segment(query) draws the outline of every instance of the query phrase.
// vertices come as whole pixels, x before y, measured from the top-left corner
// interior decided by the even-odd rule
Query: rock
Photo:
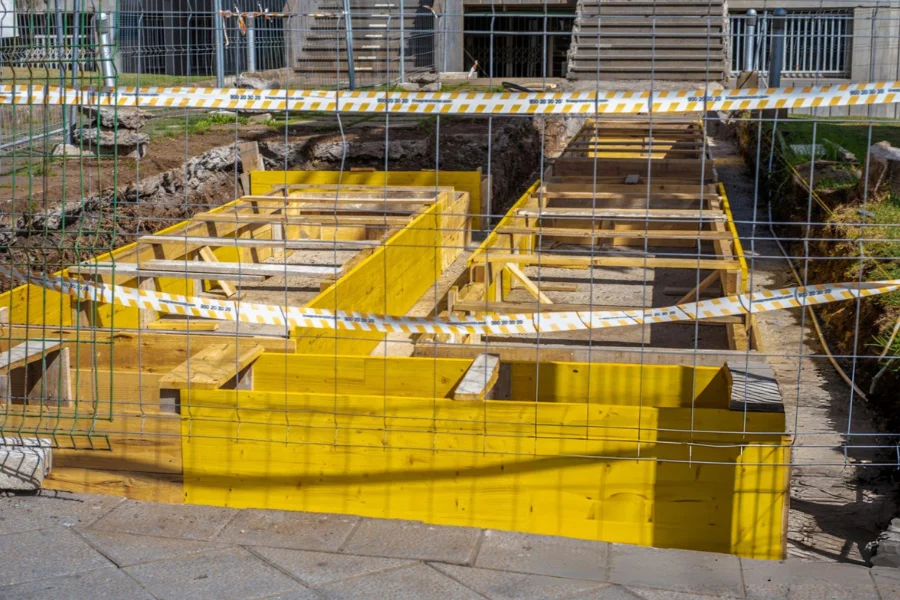
[[[424,85],[433,84],[438,82],[438,77],[437,73],[431,72],[414,72],[407,75],[406,80],[410,83],[420,85]]]
[[[407,82],[399,84],[400,88],[405,91],[415,92],[426,91],[441,91],[441,86],[440,82],[421,83]]]
[[[81,106],[81,113],[93,120],[92,124],[99,127],[109,129],[113,129],[117,127],[121,129],[136,130],[141,128],[147,121],[151,117],[149,113],[140,109],[132,108],[125,108],[89,106]]]
[[[278,89],[279,86],[274,82],[268,81],[257,76],[246,74],[242,74],[234,79],[234,87],[238,88],[253,89]]]
[[[255,113],[248,117],[251,122],[260,123],[264,123],[269,121],[273,119],[272,115],[269,113]]]
[[[866,545],[866,549],[870,554],[869,562],[874,566],[891,567],[900,567],[900,518],[893,518],[887,530],[881,533],[876,540]]]
[[[52,464],[52,446],[50,440],[34,438],[5,437],[0,439],[0,490],[31,491],[40,489],[45,476],[49,474]]]
[[[900,194],[900,148],[894,148],[888,141],[883,141],[870,146],[869,154],[868,181],[861,179],[856,190],[857,197],[862,198],[867,192],[870,199],[876,199],[891,192]]]
[[[112,154],[117,151],[119,157],[134,158],[141,158],[146,152],[146,147],[149,142],[149,135],[129,130],[110,131],[96,128],[83,128],[76,131],[76,135],[84,145],[100,154]]]
[[[78,157],[86,154],[79,147],[69,144],[60,143],[60,144],[55,145],[51,151],[51,156],[63,156]]]
[[[212,110],[208,114],[216,116],[222,116],[234,118],[237,118],[238,114],[237,112],[224,110]]]

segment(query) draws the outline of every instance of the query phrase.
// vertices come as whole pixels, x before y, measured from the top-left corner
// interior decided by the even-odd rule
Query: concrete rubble
[[[867,544],[866,549],[870,554],[869,562],[874,566],[883,567],[900,567],[900,518],[894,518],[886,530],[880,534],[876,540]]]
[[[116,154],[120,157],[131,158],[139,158],[145,156],[150,137],[146,134],[138,131],[147,122],[149,115],[145,110],[125,108],[84,106],[80,109],[86,120],[75,132],[75,141],[80,143],[87,149],[102,155],[111,155]]]
[[[41,488],[45,477],[50,471],[52,464],[52,453],[51,442],[45,439],[13,437],[2,437],[0,441],[0,490],[7,491],[33,491]]]
[[[878,198],[891,192],[900,193],[900,148],[892,147],[888,141],[882,141],[871,146],[869,150],[869,157],[867,177],[861,180],[858,185],[856,191],[858,197],[862,198],[867,194],[870,199]]]

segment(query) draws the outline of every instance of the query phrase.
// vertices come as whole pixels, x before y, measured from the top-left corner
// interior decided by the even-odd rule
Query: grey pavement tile
[[[580,592],[597,589],[605,585],[592,581],[580,580],[475,568],[448,564],[434,563],[433,567],[450,576],[459,582],[492,600],[549,600],[569,597]]]
[[[214,542],[206,542],[122,533],[113,531],[95,530],[78,530],[87,540],[90,544],[111,560],[121,567],[194,554],[223,547],[225,545]]]
[[[145,503],[129,500],[124,502],[93,524],[91,529],[146,535],[208,541],[217,535],[234,516],[236,510],[227,508],[193,505],[176,505],[156,503]]]
[[[315,552],[280,548],[254,547],[253,551],[281,569],[310,586],[315,587],[341,580],[413,564],[410,559],[397,559]]]
[[[423,563],[416,563],[409,566],[330,584],[319,588],[329,599],[346,600],[381,598],[389,598],[393,600],[421,600],[427,598],[440,598],[440,600],[464,600],[483,599],[482,597]]]
[[[481,530],[473,528],[436,526],[414,521],[376,519],[363,519],[343,549],[346,553],[397,558],[404,558],[462,564],[468,564],[472,559],[477,545]]]
[[[663,589],[700,594],[742,596],[740,561],[737,557],[731,555],[672,549],[659,549],[633,545],[611,544],[609,558],[609,581],[623,585]]]
[[[219,535],[218,540],[241,545],[257,545],[319,551],[337,551],[348,536],[360,517],[342,515],[286,511],[245,509],[240,511]]]
[[[607,581],[608,543],[557,537],[491,530],[486,530],[474,567],[511,571],[559,577],[603,581]]]
[[[900,569],[888,567],[876,567],[871,570],[872,578],[883,600],[900,598]]]
[[[214,598],[218,600],[247,600],[291,593],[303,598],[303,592],[308,592],[309,599],[316,597],[314,593],[244,549],[238,548],[225,548],[185,558],[178,558],[128,567],[123,569],[148,590],[152,595],[161,600],[204,600]]]
[[[741,559],[746,597],[755,600],[836,600],[841,599],[878,600],[879,597],[867,567],[835,563],[795,561],[772,561]]]
[[[715,594],[715,595],[698,594],[689,592],[681,592],[668,590],[633,587],[627,589],[635,595],[637,599],[642,600],[740,600],[737,596]]]
[[[44,490],[38,495],[18,495],[0,498],[0,534],[14,533],[45,528],[57,525],[72,526],[88,526],[122,502],[122,498],[99,495],[77,494]]]
[[[71,530],[64,527],[53,528],[19,533],[0,536],[0,586],[6,586],[45,578],[65,575],[112,566],[115,566]]]
[[[0,597],[4,600],[44,600],[48,598],[56,598],[68,600],[153,600],[152,596],[145,591],[129,576],[111,566],[93,571],[35,581],[8,587],[0,588]]]
[[[568,597],[564,600],[644,600],[636,594],[621,586],[610,584],[600,584],[602,587]]]

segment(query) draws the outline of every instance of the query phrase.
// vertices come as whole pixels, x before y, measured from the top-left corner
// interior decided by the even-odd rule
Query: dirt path
[[[897,487],[884,479],[880,470],[848,465],[847,461],[856,463],[872,460],[875,456],[854,450],[846,457],[842,444],[849,430],[858,437],[853,440],[856,445],[876,444],[876,438],[864,435],[875,433],[870,412],[859,398],[852,398],[852,428],[850,388],[838,375],[825,356],[808,319],[798,310],[767,312],[758,317],[762,348],[774,370],[784,399],[788,433],[794,435],[791,505],[788,522],[788,558],[864,563],[865,543],[872,541],[897,512]],[[758,226],[754,235],[752,224],[755,203],[757,207],[757,222],[764,223],[767,219],[765,199],[754,200],[754,177],[738,155],[735,145],[728,141],[713,141],[713,151],[720,180],[724,183],[745,250],[755,252],[757,256],[748,256],[751,268],[751,284],[755,288],[795,285],[789,270],[765,224]]]

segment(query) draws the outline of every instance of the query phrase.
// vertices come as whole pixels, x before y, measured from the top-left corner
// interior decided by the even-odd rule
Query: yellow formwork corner
[[[689,396],[678,405],[661,396],[642,405],[606,404],[598,402],[456,401],[446,397],[467,361],[452,359],[387,364],[376,358],[327,356],[316,360],[335,362],[335,369],[351,368],[346,382],[339,375],[331,393],[285,392],[293,384],[274,383],[275,391],[194,391],[187,396],[182,415],[184,501],[195,504],[297,510],[416,520],[437,524],[482,527],[604,541],[731,553],[746,557],[776,559],[783,557],[783,515],[787,492],[788,450],[783,415],[693,407]],[[272,356],[288,376],[310,356]],[[390,375],[390,386],[379,386],[378,366]],[[398,376],[408,382],[408,388],[397,387]],[[440,377],[446,381],[440,387],[429,384]],[[718,386],[714,374],[707,385]],[[405,365],[405,379],[396,373]],[[639,372],[622,376],[641,378]]]

